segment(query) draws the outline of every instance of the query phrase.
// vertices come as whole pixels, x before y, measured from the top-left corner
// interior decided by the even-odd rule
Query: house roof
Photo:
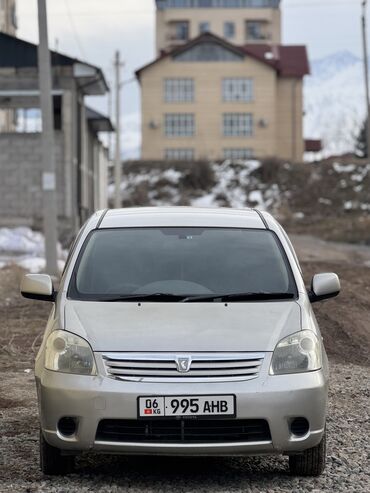
[[[86,117],[94,131],[99,132],[113,132],[114,128],[110,118],[102,114],[91,108],[86,106],[85,110],[86,112]]]
[[[307,51],[306,47],[301,45],[286,45],[288,46],[279,45],[273,46],[265,44],[249,44],[244,46],[243,45],[243,50],[249,55],[257,59],[262,62],[275,68],[282,77],[302,77],[310,73],[310,69]]]
[[[73,68],[73,77],[78,80],[80,88],[88,95],[101,95],[106,93],[109,89],[103,73],[100,68],[72,57],[53,51],[51,51],[51,62],[53,67],[58,67],[69,66]],[[25,68],[38,66],[38,49],[37,45],[2,32],[0,32],[0,68]]]
[[[278,72],[281,77],[293,77],[302,78],[310,73],[310,69],[306,47],[301,45],[291,45],[287,46],[279,45],[257,44],[249,44],[242,46],[235,45],[211,33],[204,33],[185,44],[172,50],[163,53],[155,60],[139,69],[136,74],[139,80],[141,72],[152,66],[165,58],[173,57],[184,52],[197,45],[206,42],[214,42],[235,53],[245,57],[247,55],[269,66]]]

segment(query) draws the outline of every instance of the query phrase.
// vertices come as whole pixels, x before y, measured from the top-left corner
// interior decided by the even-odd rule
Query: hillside
[[[336,53],[321,59],[311,62],[311,76],[306,78],[305,85],[305,136],[313,138],[322,138],[324,145],[324,156],[337,155],[349,152],[353,152],[357,135],[365,117],[365,97],[363,67],[362,60],[349,52],[345,51]]]
[[[271,211],[280,218],[291,232],[310,233],[329,240],[365,243],[370,244],[370,165],[361,159],[349,160],[329,160],[313,164],[292,164],[275,160],[214,163],[201,162],[193,163],[137,162],[125,163],[122,187],[122,205],[126,207],[136,206],[187,205],[206,207],[211,206],[221,206],[241,208],[249,206]],[[114,193],[112,184],[109,193]]]

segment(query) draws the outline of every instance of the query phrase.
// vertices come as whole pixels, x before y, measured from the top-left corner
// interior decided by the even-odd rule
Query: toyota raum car
[[[41,469],[46,474],[65,474],[73,468],[75,456],[84,451],[119,454],[215,456],[277,454],[289,456],[290,473],[300,475],[319,475],[325,467],[325,441],[328,375],[328,362],[319,328],[310,304],[339,294],[340,284],[336,273],[315,274],[310,288],[306,289],[297,257],[284,229],[267,213],[255,210],[203,209],[175,207],[110,210],[98,212],[87,221],[72,246],[57,292],[49,276],[29,274],[22,280],[21,293],[27,298],[51,301],[53,305],[35,365],[35,374],[39,406]]]

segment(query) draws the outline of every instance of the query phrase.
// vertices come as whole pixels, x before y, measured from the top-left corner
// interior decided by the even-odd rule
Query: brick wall
[[[33,223],[42,218],[42,196],[41,185],[42,169],[41,138],[40,134],[8,133],[10,134],[0,134],[0,224]],[[55,150],[57,174],[58,209],[63,217],[65,195],[63,141],[63,132],[55,132]]]

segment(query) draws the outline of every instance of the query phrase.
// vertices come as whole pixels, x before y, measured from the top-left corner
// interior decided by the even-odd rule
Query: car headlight
[[[96,375],[96,368],[94,356],[91,348],[87,341],[77,335],[61,330],[56,330],[51,333],[46,342],[45,357],[45,368],[50,370],[59,372],[83,375]]]
[[[321,343],[315,333],[309,330],[303,330],[285,338],[278,343],[274,351],[270,368],[270,375],[279,375],[306,372],[317,370],[322,367],[322,352]]]

